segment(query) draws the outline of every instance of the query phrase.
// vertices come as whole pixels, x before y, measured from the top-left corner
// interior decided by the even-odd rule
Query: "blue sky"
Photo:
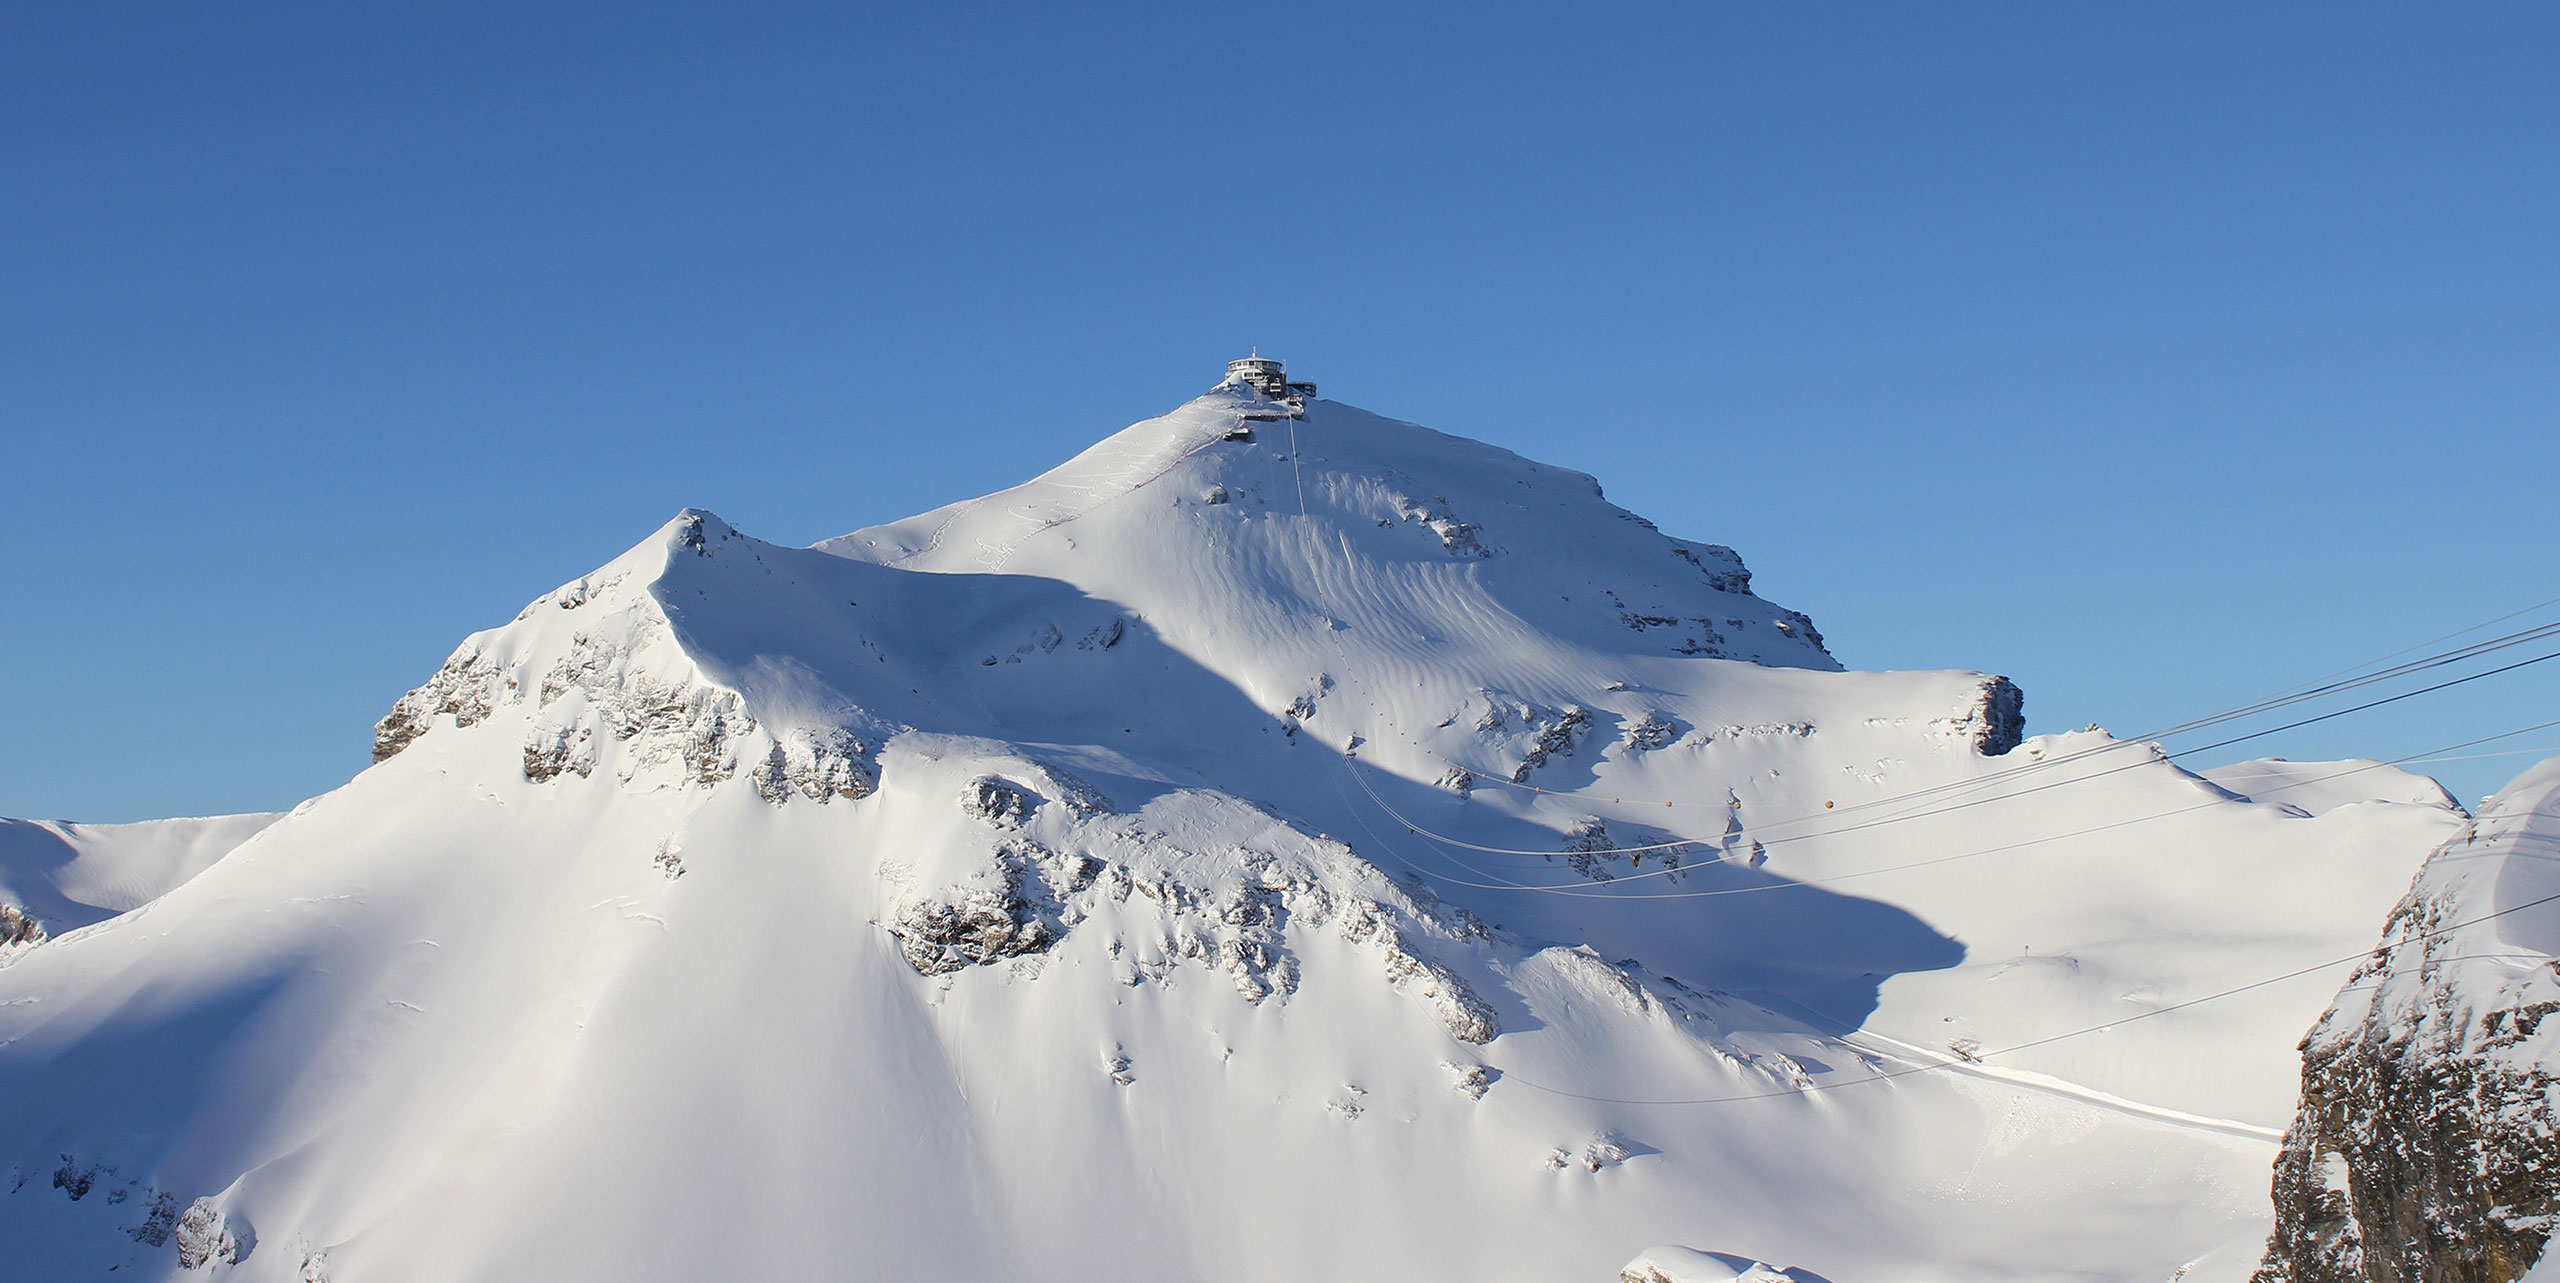
[[[2025,686],[2032,729],[2148,730],[2553,596],[2560,349],[2560,10],[2548,5],[812,6],[132,4],[0,9],[0,476],[14,520],[0,579],[0,813],[105,820],[289,806],[363,767],[373,720],[456,644],[697,504],[771,540],[802,543],[1011,483],[1199,390],[1253,343],[1342,399],[1582,469],[1671,532],[1736,545],[1771,598],[1812,613],[1850,665],[2000,670]],[[2560,715],[2560,662],[2251,745],[2294,758],[2404,754]],[[2468,799],[2528,759],[2442,766]]]

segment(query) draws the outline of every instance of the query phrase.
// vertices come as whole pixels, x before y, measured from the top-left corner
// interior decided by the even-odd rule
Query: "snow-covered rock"
[[[2278,1163],[2274,1193],[2279,1219],[2258,1277],[2264,1283],[2356,1283],[2384,1279],[2455,1283],[2511,1283],[2534,1267],[2560,1219],[2560,1019],[2560,810],[2560,758],[2530,769],[2482,806],[2475,825],[2434,852],[2391,917],[2373,957],[2357,969],[2303,1045],[2302,1105]]]

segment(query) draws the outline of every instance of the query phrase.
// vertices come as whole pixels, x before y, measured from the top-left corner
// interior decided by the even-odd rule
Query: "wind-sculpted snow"
[[[24,946],[106,920],[166,894],[282,817],[273,813],[102,825],[0,819],[0,960]]]
[[[2279,1162],[2274,1187],[2279,1220],[2259,1276],[2263,1283],[2512,1283],[2534,1266],[2560,1222],[2560,1051],[2560,903],[2532,904],[2560,894],[2560,758],[2528,771],[2483,807],[2473,828],[2434,853],[2385,927],[2381,946],[2360,966],[2303,1045],[2303,1102]]]
[[[1808,618],[1762,599],[1731,549],[1668,537],[1574,472],[1330,403],[1288,408],[1223,390],[1119,434],[1018,488],[804,549],[765,544],[698,510],[463,645],[381,720],[370,770],[211,854],[117,864],[63,829],[6,872],[0,979],[0,1239],[29,1277],[170,1277],[186,1265],[245,1280],[854,1278],[1606,1280],[1648,1242],[1713,1247],[1657,1266],[1806,1279],[2238,1279],[2265,1240],[2272,1128],[2292,1111],[2295,1039],[2323,996],[2273,987],[2201,1007],[2187,999],[2360,947],[2460,812],[2385,767],[2288,764],[2228,790],[2098,731],[2027,738],[2016,688],[1982,672],[1843,673]],[[2100,1037],[2042,1040],[2152,1012]]]

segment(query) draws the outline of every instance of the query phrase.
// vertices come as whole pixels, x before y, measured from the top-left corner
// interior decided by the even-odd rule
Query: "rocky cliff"
[[[2381,947],[2349,978],[2333,1008],[2305,1041],[2302,1104],[2278,1161],[2274,1185],[2277,1225],[2256,1278],[2261,1283],[2511,1283],[2533,1268],[2560,1215],[2560,1020],[2560,960],[2560,758],[2528,771],[2484,807],[2471,831],[2435,851],[2388,922]]]

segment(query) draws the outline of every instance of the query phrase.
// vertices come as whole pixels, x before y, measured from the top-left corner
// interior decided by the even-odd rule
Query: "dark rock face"
[[[2004,676],[1994,676],[1983,686],[1975,742],[1978,751],[1987,756],[2002,755],[2017,747],[2023,740],[2025,723],[2023,713],[2024,696],[2022,690]]]
[[[2478,822],[2479,833],[2438,849],[2386,926],[2382,945],[2344,985],[2337,1004],[2304,1041],[2303,1103],[2275,1167],[2273,1194],[2277,1222],[2255,1283],[2513,1283],[2534,1266],[2560,1222],[2560,1018],[2560,963],[2538,948],[2531,917],[2508,915],[2540,904],[2517,892],[2520,880],[2546,877],[2551,822],[2560,818],[2554,792],[2490,803]]]

